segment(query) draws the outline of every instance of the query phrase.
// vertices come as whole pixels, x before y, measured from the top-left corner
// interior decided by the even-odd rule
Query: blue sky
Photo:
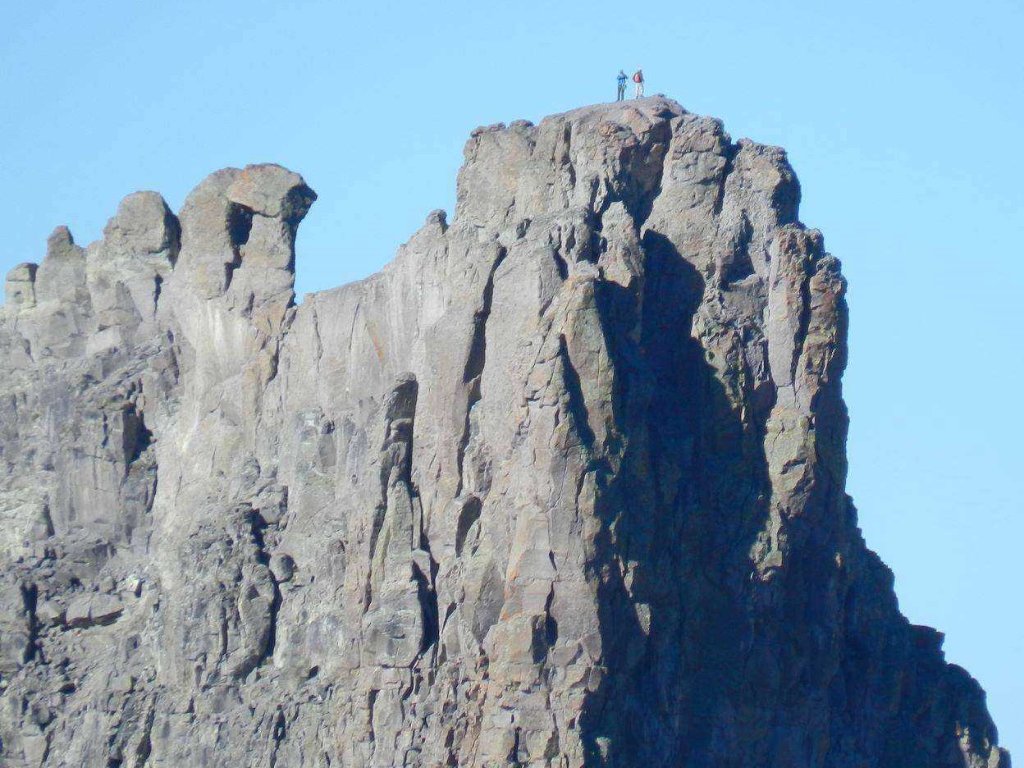
[[[1020,327],[1024,230],[1024,155],[1017,143],[1024,132],[1024,7],[1017,0],[812,2],[739,0],[729,4],[682,2],[360,2],[77,2],[3,3],[0,22],[0,270],[42,257],[46,235],[65,222],[81,244],[96,239],[122,196],[136,189],[157,189],[176,210],[191,187],[216,168],[272,160],[301,172],[321,196],[299,233],[298,290],[330,288],[377,270],[435,207],[453,207],[455,177],[467,133],[477,125],[548,114],[613,97],[615,72],[643,65],[649,93],[665,92],[692,111],[721,116],[732,135],[785,146],[803,184],[805,224],[821,228],[850,281],[851,351],[845,390],[851,413],[849,483],[867,540],[893,568],[902,609],[913,620],[947,632],[946,654],[982,681],[1005,746],[1024,751],[1024,624],[1020,551],[1024,535],[1024,412],[1016,400],[1024,374]]]

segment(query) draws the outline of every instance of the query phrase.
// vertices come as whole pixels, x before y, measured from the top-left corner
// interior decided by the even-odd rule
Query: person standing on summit
[[[626,86],[627,80],[627,76],[624,71],[620,69],[620,71],[617,77],[617,101],[622,101],[625,97]]]
[[[638,99],[644,96],[644,76],[641,68],[638,68],[633,76],[633,81],[635,84],[635,98]]]

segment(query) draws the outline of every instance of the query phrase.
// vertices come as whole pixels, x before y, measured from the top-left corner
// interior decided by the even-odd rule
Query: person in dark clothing
[[[621,101],[624,100],[625,96],[627,77],[626,73],[621,68],[617,78],[617,101]]]

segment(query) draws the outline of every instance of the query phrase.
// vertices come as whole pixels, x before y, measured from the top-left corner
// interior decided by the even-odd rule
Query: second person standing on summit
[[[644,96],[644,76],[641,68],[638,68],[633,75],[633,81],[635,84],[635,98],[639,99]]]

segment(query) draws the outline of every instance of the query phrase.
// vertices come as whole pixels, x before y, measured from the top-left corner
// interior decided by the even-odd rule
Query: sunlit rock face
[[[41,265],[20,264],[8,276],[0,326],[0,759],[4,766],[478,766],[1009,767],[976,682],[943,659],[941,633],[909,624],[898,612],[890,572],[863,543],[845,487],[846,414],[840,391],[846,344],[845,282],[821,235],[798,222],[799,186],[782,150],[728,137],[721,124],[657,97],[476,130],[466,146],[454,216],[435,211],[380,274],[294,301],[295,232],[316,196],[300,176],[272,164],[217,171],[191,192],[178,216],[152,191],[126,197],[99,242],[82,249],[64,227],[53,232]]]

